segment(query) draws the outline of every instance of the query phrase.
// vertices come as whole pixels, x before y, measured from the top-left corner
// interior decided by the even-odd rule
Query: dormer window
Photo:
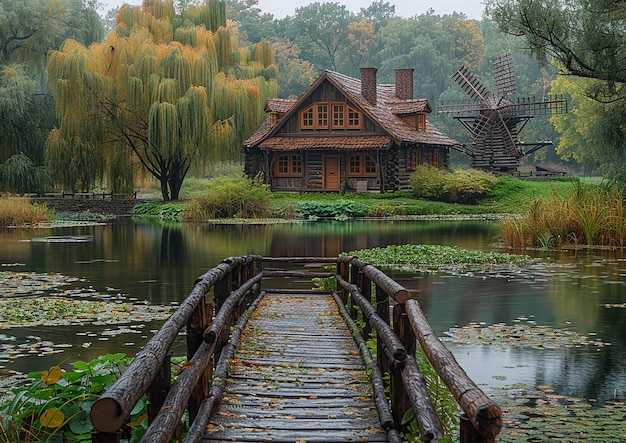
[[[300,126],[301,130],[342,130],[340,129],[355,130],[362,129],[363,122],[361,113],[357,110],[345,103],[316,103],[300,111]]]
[[[314,107],[312,106],[305,110],[300,113],[300,125],[302,129],[315,129],[314,121]]]
[[[416,115],[416,126],[418,131],[422,131],[426,129],[426,118],[425,114],[421,113],[420,113]]]

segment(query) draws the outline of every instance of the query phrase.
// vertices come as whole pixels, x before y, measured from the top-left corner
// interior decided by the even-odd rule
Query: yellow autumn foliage
[[[190,6],[188,11],[177,14],[171,0],[155,0],[140,6],[123,5],[118,14],[117,30],[109,33],[104,41],[85,47],[74,41],[66,41],[61,49],[50,54],[48,65],[50,87],[56,97],[60,126],[51,136],[48,166],[62,178],[65,186],[75,186],[78,171],[94,167],[93,173],[111,175],[109,187],[118,182],[111,165],[114,158],[119,166],[120,146],[150,173],[156,177],[180,179],[181,171],[192,169],[199,173],[209,161],[226,158],[238,158],[242,142],[252,134],[265,118],[263,107],[266,99],[277,96],[276,66],[271,64],[271,53],[267,43],[261,43],[255,48],[240,48],[236,32],[227,26],[223,2],[209,0],[203,5]],[[68,159],[104,158],[105,167],[85,161],[73,166],[57,151],[71,148],[88,152],[88,156],[74,155]],[[80,176],[81,183],[89,183],[88,177]],[[204,109],[191,109],[200,105]]]
[[[55,407],[53,407],[44,411],[40,417],[40,421],[43,426],[51,428],[57,428],[64,423],[65,417],[61,410]]]

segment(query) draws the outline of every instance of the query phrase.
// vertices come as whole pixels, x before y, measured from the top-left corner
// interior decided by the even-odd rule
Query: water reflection
[[[335,256],[341,252],[373,247],[410,243],[456,245],[470,249],[492,250],[496,223],[475,221],[371,221],[233,225],[167,225],[123,219],[115,223],[99,226],[34,230],[13,230],[0,232],[0,269],[22,272],[51,272],[84,279],[83,283],[99,291],[116,290],[129,298],[167,305],[181,301],[189,292],[196,278],[228,256],[251,254],[278,256]],[[626,309],[618,307],[626,303],[626,261],[621,251],[594,253],[569,251],[557,254],[536,253],[550,264],[533,274],[494,278],[420,274],[394,274],[418,299],[436,331],[441,335],[449,328],[475,322],[511,324],[519,316],[531,317],[539,324],[588,334],[595,333],[598,340],[612,344],[599,350],[582,348],[554,350],[514,349],[452,345],[451,349],[472,378],[491,387],[524,383],[531,387],[541,384],[554,386],[563,394],[602,399],[626,396],[626,374],[622,364],[626,349]],[[60,353],[1,361],[0,365],[19,370],[43,369],[51,363],[67,359],[88,359],[105,352],[123,352],[134,354],[157,327],[157,322],[135,326],[132,332],[114,335],[109,331],[118,327],[20,328],[0,331],[15,343],[37,337],[70,346],[56,348]]]

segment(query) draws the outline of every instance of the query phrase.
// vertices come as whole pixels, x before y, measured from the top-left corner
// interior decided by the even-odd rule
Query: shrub
[[[244,218],[265,217],[271,214],[270,201],[272,197],[268,185],[263,184],[257,179],[252,180],[242,176],[234,177],[217,177],[209,182],[206,194],[195,197],[185,206],[181,214],[184,219],[192,221],[199,221],[220,218]]]
[[[410,177],[410,181],[414,198],[429,200],[442,200],[445,195],[449,180],[450,173],[445,170],[424,165],[422,165],[417,167]]]
[[[458,169],[453,172],[448,189],[447,195],[450,202],[466,204],[476,204],[483,199],[490,195],[498,179],[495,175],[482,171],[474,169]]]
[[[18,226],[28,224],[33,224],[50,221],[55,213],[44,205],[31,204],[29,198],[19,197],[0,197],[0,228],[4,228],[10,226]]]
[[[339,220],[351,217],[361,217],[366,215],[366,207],[362,204],[344,200],[339,200],[335,201],[323,202],[317,201],[301,202],[297,208],[302,217],[311,219],[320,218],[334,218]]]
[[[420,199],[445,201],[450,203],[475,204],[490,195],[498,180],[494,175],[483,171],[472,169],[458,169],[452,172],[423,165],[417,168],[410,176],[410,180],[413,191],[413,196]]]

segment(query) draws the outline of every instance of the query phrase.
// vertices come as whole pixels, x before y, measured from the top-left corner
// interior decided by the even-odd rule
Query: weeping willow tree
[[[55,93],[60,124],[48,137],[46,157],[49,168],[62,177],[65,186],[89,186],[103,177],[114,192],[123,192],[133,186],[133,168],[139,166],[160,181],[163,200],[177,200],[184,179],[190,170],[200,173],[216,160],[240,158],[242,143],[264,120],[263,106],[266,100],[276,95],[276,71],[267,44],[262,42],[253,49],[239,48],[236,34],[227,26],[224,4],[217,0],[208,0],[202,5],[194,5],[177,15],[172,1],[144,0],[142,7],[124,5],[118,13],[116,30],[109,33],[104,42],[85,47],[69,39],[59,50],[50,54],[48,62],[50,87]]]

